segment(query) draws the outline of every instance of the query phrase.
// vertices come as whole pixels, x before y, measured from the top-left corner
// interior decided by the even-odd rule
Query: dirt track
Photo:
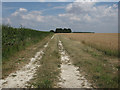
[[[91,84],[89,83],[88,82],[84,77],[83,74],[82,76],[78,70],[78,67],[76,67],[72,64],[70,60],[70,56],[68,55],[64,49],[61,41],[59,41],[59,50],[60,48],[59,52],[60,50],[62,64],[61,65],[61,72],[60,76],[61,74],[60,81],[58,84],[59,87],[64,88],[91,88]]]
[[[99,82],[95,81],[93,82],[92,78],[95,74],[97,77],[97,74],[101,75],[101,78],[103,75],[101,74],[107,75],[109,69],[110,70],[109,72],[114,69],[117,73],[117,69],[114,68],[110,61],[106,61],[111,59],[115,60],[113,61],[118,60],[117,59],[113,57],[113,58],[106,56],[100,52],[90,47],[85,46],[85,45],[80,42],[72,40],[62,35],[57,34],[55,35],[48,39],[49,40],[41,43],[44,43],[39,50],[37,50],[36,54],[30,59],[29,63],[25,65],[25,66],[10,74],[9,75],[9,76],[2,80],[0,82],[1,83],[3,88],[26,88],[31,86],[34,87],[34,86],[32,83],[32,79],[37,78],[43,78],[38,81],[33,81],[37,83],[37,85],[41,84],[42,87],[49,87],[49,84],[53,89],[54,87],[59,88],[91,88],[94,86],[95,88],[95,86],[94,82],[97,83],[99,83]],[[106,67],[106,69],[102,70],[100,69],[103,68]],[[104,82],[100,82],[101,83],[99,84],[103,83]],[[39,72],[39,74],[36,73]],[[113,73],[116,74],[115,72]],[[47,84],[46,82],[47,79]],[[86,50],[87,48],[87,52]],[[95,52],[95,56],[94,54]],[[102,59],[101,57],[102,55]]]
[[[57,49],[59,49],[59,53],[61,56],[61,62],[62,62],[60,70],[61,71],[59,79],[59,82],[57,82],[57,87],[66,88],[90,88],[91,86],[90,82],[89,84],[88,82],[80,73],[77,69],[79,68],[77,67],[76,67],[72,64],[70,60],[70,56],[68,55],[64,49],[61,41],[59,39],[58,44],[59,48]],[[6,78],[0,81],[2,84],[2,88],[26,88],[30,86],[28,83],[35,75],[36,71],[39,66],[39,69],[41,65],[39,64],[38,64],[42,58],[42,57],[45,53],[45,48],[46,50],[50,42],[48,43],[47,43],[43,46],[43,50],[42,48],[39,52],[36,52],[35,56],[32,58],[31,59],[29,63],[19,70],[15,71],[17,72],[12,73]],[[54,38],[58,38],[58,36],[56,35],[51,37],[51,41]]]
[[[10,74],[8,77],[3,80],[0,81],[2,84],[2,88],[24,88],[28,86],[27,82],[31,79],[32,79],[36,71],[36,68],[41,66],[39,65],[38,64],[39,60],[41,60],[42,56],[44,53],[44,49],[46,49],[48,45],[48,42],[45,46],[44,44],[44,48],[35,54],[34,58],[31,58],[30,62],[25,66],[19,70],[15,72]]]
[[[80,42],[72,40],[69,38],[61,34],[57,34],[53,36],[45,41],[43,39],[43,41],[39,48],[34,56],[35,57],[30,58],[30,60],[28,64],[27,64],[23,67],[10,74],[9,75],[9,76],[2,80],[0,80],[0,84],[2,84],[2,87],[5,88],[23,88],[32,87],[30,86],[35,87],[35,88],[39,86],[33,86],[36,84],[41,86],[39,87],[50,88],[95,88],[97,83],[101,85],[103,86],[101,87],[108,87],[106,83],[107,82],[110,80],[115,86],[113,87],[116,87],[117,86],[116,81],[113,81],[112,75],[114,75],[114,77],[118,77],[115,75],[117,75],[118,69],[116,69],[116,63],[118,59],[119,58],[113,57],[109,57],[103,54],[102,52],[98,51],[95,49],[85,45]],[[38,81],[34,80],[33,81],[31,80],[35,78],[35,79],[39,78]],[[111,75],[111,78],[107,79],[105,78]],[[111,82],[110,81],[109,87],[111,86]],[[107,80],[102,80],[102,78],[106,79]],[[35,82],[35,84],[31,84],[33,83],[31,82]],[[95,78],[97,77],[102,77],[100,78]],[[35,45],[38,46],[39,46],[39,44]],[[114,63],[110,63],[113,62],[114,60]]]

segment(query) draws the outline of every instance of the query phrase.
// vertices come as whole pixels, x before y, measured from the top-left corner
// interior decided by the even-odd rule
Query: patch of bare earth
[[[33,58],[31,58],[30,62],[19,70],[18,70],[15,72],[10,74],[7,78],[0,80],[0,82],[2,85],[2,87],[0,87],[1,88],[26,88],[28,86],[27,82],[32,79],[37,69],[37,67],[41,67],[40,66],[38,63],[42,57],[44,53],[44,51],[48,45],[48,42],[45,46],[44,44],[44,48],[37,52]]]
[[[59,51],[61,55],[61,62],[62,62],[61,66],[61,70],[60,79],[59,78],[60,82],[58,83],[58,87],[65,88],[92,88],[90,83],[86,80],[84,76],[81,75],[83,74],[80,74],[79,70],[78,72],[78,67],[76,67],[73,65],[72,64],[70,60],[70,57],[69,56],[64,49],[61,41],[60,40],[58,46],[59,44]]]

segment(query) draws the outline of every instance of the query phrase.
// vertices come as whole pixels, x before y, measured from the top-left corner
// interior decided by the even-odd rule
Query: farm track
[[[113,88],[113,87],[117,88],[118,86],[118,80],[117,82],[118,74],[118,62],[119,64],[118,59],[119,61],[118,57],[110,56],[104,54],[103,52],[99,51],[95,48],[94,48],[82,43],[83,42],[78,40],[80,39],[76,37],[76,40],[74,40],[75,36],[72,38],[68,36],[67,37],[65,33],[64,35],[62,34],[58,34],[60,39],[62,42],[64,48],[67,53],[69,54],[72,64],[76,66],[77,67],[79,67],[78,71],[92,84],[92,87],[97,88],[104,88],[102,87],[107,88]]]
[[[28,83],[35,75],[36,72],[38,67],[42,66],[39,64],[41,59],[42,59],[42,56],[46,53],[44,52],[50,42],[49,42],[44,45],[43,49],[39,49],[41,50],[37,52],[33,58],[31,58],[30,62],[22,68],[19,70],[15,71],[15,72],[10,74],[9,76],[4,79],[0,80],[0,84],[2,84],[2,87],[0,87],[1,88],[26,88],[30,86]],[[59,53],[61,56],[61,60],[62,64],[61,65],[61,69],[60,67],[61,71],[60,78],[59,77],[60,82],[58,82],[58,87],[65,88],[85,88],[90,87],[90,85],[85,78],[81,75],[80,74],[78,70],[77,70],[78,68],[71,64],[73,63],[70,62],[70,58],[65,51],[61,42],[60,40],[58,44],[59,48]],[[52,40],[54,37],[53,35],[51,38]],[[55,36],[57,39],[57,35]]]
[[[61,63],[62,61],[61,67],[60,82],[58,84],[59,87],[64,88],[92,88],[90,83],[88,83],[88,82],[83,75],[82,76],[78,70],[79,67],[75,67],[71,62],[70,60],[70,56],[68,55],[64,49],[61,41],[60,40],[58,46],[59,44],[59,51],[61,55]]]
[[[44,44],[44,48],[35,54],[34,58],[31,58],[30,62],[25,66],[19,70],[14,73],[11,73],[8,77],[3,80],[0,81],[2,83],[2,87],[0,88],[7,88],[5,87],[10,88],[24,88],[28,86],[27,83],[30,79],[32,79],[36,71],[36,68],[41,66],[37,64],[41,59],[44,53],[44,50],[47,48],[48,44],[48,42],[45,46]]]
[[[36,52],[35,56],[32,58],[31,58],[29,63],[19,70],[13,73],[12,73],[6,78],[0,81],[0,84],[2,84],[2,87],[0,87],[1,88],[24,88],[31,87],[31,84],[33,88],[35,86],[31,83],[33,78],[39,78],[37,82],[36,81],[37,85],[41,84],[41,86],[43,85],[44,88],[51,86],[53,89],[53,87],[58,88],[92,88],[97,86],[93,83],[99,83],[99,82],[93,82],[96,80],[100,80],[98,79],[92,80],[92,77],[95,75],[100,74],[101,76],[99,77],[104,77],[103,75],[109,74],[107,70],[111,70],[109,72],[112,70],[116,71],[113,75],[116,75],[117,70],[115,67],[116,70],[114,70],[114,66],[113,65],[111,69],[111,64],[108,60],[112,59],[107,56],[106,56],[92,48],[86,46],[80,42],[75,41],[61,35],[57,34],[53,36],[52,35],[51,40],[49,39],[48,43],[44,44],[40,49],[40,50]],[[46,84],[46,80],[51,82],[52,83],[47,83],[47,85],[44,84]],[[117,60],[117,59],[113,57],[113,60]],[[105,68],[105,67],[107,68],[102,70],[102,68]],[[97,70],[96,72],[96,68],[98,68]],[[100,84],[104,82],[100,82],[101,83]],[[87,52],[86,50],[87,48]],[[101,57],[102,55],[102,59]],[[90,74],[89,72],[90,70]]]
[[[44,50],[45,52],[45,50],[48,46],[49,42],[45,44],[43,48],[44,49],[41,49],[37,52],[36,53],[34,57],[30,59],[30,62],[24,66],[24,67],[19,70],[18,70],[13,73],[9,74],[9,76],[4,79],[0,80],[0,89],[3,88],[25,88],[29,87],[29,84],[28,83],[34,76],[38,67],[40,67],[40,65],[38,64],[40,61],[42,57],[45,53]],[[51,39],[53,39],[54,36],[53,35]]]
[[[31,79],[33,79],[37,70],[37,68],[40,68],[41,64],[40,66],[40,61],[42,58],[42,56],[46,53],[44,52],[50,42],[49,42],[44,45],[43,49],[41,49],[37,52],[36,53],[34,57],[32,58],[31,59],[29,63],[19,70],[18,70],[13,73],[9,74],[9,76],[4,79],[3,78],[0,82],[1,85],[2,83],[2,87],[0,87],[1,88],[26,88],[30,86],[28,83]],[[69,55],[66,53],[64,49],[61,41],[58,41],[59,53],[61,56],[61,60],[62,64],[61,65],[61,69],[60,67],[61,71],[59,81],[57,85],[59,85],[56,87],[67,88],[90,88],[90,86],[91,84],[87,82],[88,81],[84,78],[85,77],[81,75],[77,69],[79,68],[77,67],[76,67],[71,63]],[[51,41],[54,37],[53,35],[51,38]],[[56,35],[55,35],[55,38],[59,37]]]

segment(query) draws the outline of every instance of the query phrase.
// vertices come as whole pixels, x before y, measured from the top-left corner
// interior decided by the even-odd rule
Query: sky
[[[0,0],[3,2],[72,2],[76,1],[77,2],[81,2],[85,1],[89,2],[93,1],[94,2],[118,2],[120,0]]]
[[[39,30],[44,31],[48,31],[52,29],[54,30],[57,28],[71,28],[75,33],[75,31],[84,32],[88,32],[90,31],[98,33],[117,33],[118,31],[118,3],[116,2],[76,2],[80,0],[76,0],[76,1],[71,0],[71,2],[63,2],[69,0],[57,0],[60,1],[64,1],[62,2],[12,2],[16,0],[11,0],[11,2],[7,2],[9,1],[5,0],[2,3],[2,23],[5,24],[9,24],[14,27],[18,27],[21,25],[27,28],[30,28]],[[44,0],[42,1],[46,1],[48,0]]]

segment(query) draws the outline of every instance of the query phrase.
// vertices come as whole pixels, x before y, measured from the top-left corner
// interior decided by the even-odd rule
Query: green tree
[[[54,33],[54,30],[51,30],[49,31]]]

